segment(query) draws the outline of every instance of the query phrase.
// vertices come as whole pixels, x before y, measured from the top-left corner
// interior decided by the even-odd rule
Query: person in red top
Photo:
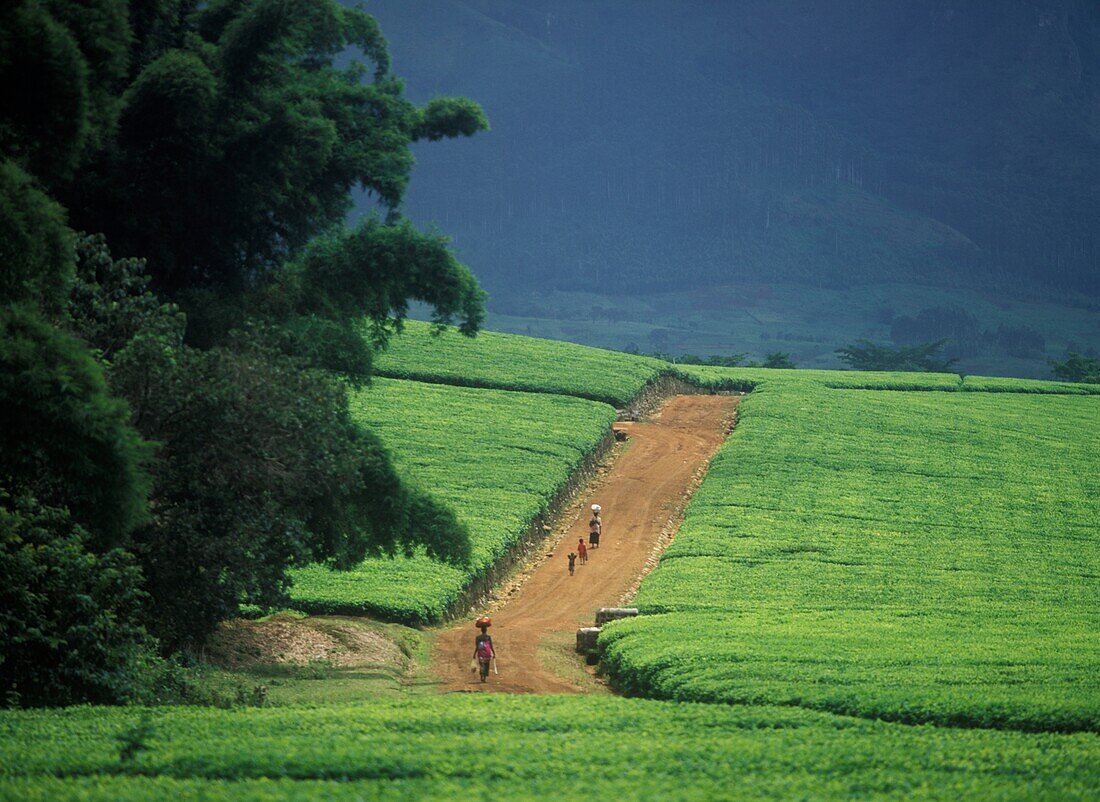
[[[578,542],[577,551],[581,564],[585,564],[587,561],[587,548],[582,537]]]
[[[476,621],[476,626],[480,629],[480,633],[475,639],[475,646],[474,657],[477,662],[480,673],[481,682],[486,682],[491,662],[495,657],[495,650],[491,638],[486,631],[491,624],[491,619],[484,615]]]

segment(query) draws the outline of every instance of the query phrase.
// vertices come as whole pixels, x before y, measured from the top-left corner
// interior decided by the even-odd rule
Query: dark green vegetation
[[[891,347],[878,344],[865,340],[861,340],[837,350],[840,359],[852,369],[860,371],[901,371],[924,372],[947,372],[957,359],[944,359],[938,354],[947,341],[943,340],[906,346]]]
[[[1082,355],[1071,351],[1064,362],[1058,362],[1052,361],[1051,368],[1056,378],[1066,381],[1100,384],[1100,360]]]
[[[1094,96],[1100,81],[1100,13],[1090,0],[1059,0],[1039,9],[1026,2],[939,7],[924,0],[904,0],[882,7],[846,0],[800,6],[757,0],[736,4],[672,3],[638,7],[626,0],[562,4],[539,0],[444,0],[429,23],[401,0],[379,0],[371,9],[395,38],[395,57],[415,97],[456,91],[481,99],[495,120],[492,136],[425,155],[411,194],[411,212],[444,222],[481,267],[489,289],[521,296],[533,288],[575,289],[605,283],[633,290],[782,280],[852,284],[868,281],[1047,283],[1096,292],[1097,136]],[[468,187],[461,200],[448,189]]]
[[[409,216],[445,226],[491,292],[491,312],[531,319],[532,296],[553,289],[606,296],[574,307],[558,326],[580,325],[593,305],[623,310],[637,294],[701,292],[696,307],[728,292],[797,285],[798,294],[875,292],[899,313],[915,319],[922,309],[971,304],[965,296],[978,290],[1004,304],[1044,298],[1068,313],[1086,303],[1095,315],[1100,283],[1096,221],[1100,216],[1100,118],[1096,101],[1100,78],[1100,6],[1091,0],[944,4],[921,0],[875,4],[846,0],[799,4],[756,0],[734,3],[553,2],[549,0],[440,0],[428,22],[414,5],[400,0],[378,0],[370,7],[394,38],[394,58],[416,99],[452,91],[479,98],[494,121],[490,135],[418,152],[419,168],[409,190]],[[745,351],[760,333],[829,336],[824,353],[871,332],[856,330],[837,337],[830,327],[801,320],[788,301],[748,339],[726,334],[742,324],[740,309],[725,309],[722,352]],[[989,343],[964,371],[1041,376],[1047,367]],[[1021,313],[1004,325],[1032,329],[1047,340],[1051,357],[1062,358],[1063,320]],[[565,339],[616,348],[638,338],[618,324],[616,341],[601,339],[608,326]],[[909,290],[899,285],[921,286],[933,299],[906,310]],[[674,351],[700,353],[707,337]],[[1096,330],[1077,350],[1100,347]],[[674,311],[687,319],[696,309],[683,302]],[[871,310],[860,321],[862,329],[876,325]],[[652,320],[642,316],[627,318],[642,328]],[[549,335],[530,319],[536,336]]]
[[[650,615],[614,625],[603,635],[611,677],[626,691],[668,699],[792,705],[905,722],[1055,731],[1100,729],[1100,627],[1096,523],[1100,518],[1100,398],[1073,394],[1088,385],[1059,385],[914,374],[887,375],[695,369],[702,378],[752,380],[758,387],[741,405],[738,428],[711,464],[707,478],[689,506],[682,530],[638,593],[637,604]]]
[[[378,379],[351,398],[354,418],[381,436],[393,453],[395,467],[410,486],[432,490],[432,497],[447,507],[467,535],[471,553],[465,565],[444,562],[420,548],[396,558],[370,557],[349,571],[314,566],[294,571],[293,606],[311,612],[365,613],[413,624],[439,622],[467,586],[487,575],[527,532],[535,518],[546,513],[550,502],[567,483],[572,473],[608,432],[616,412],[606,404],[545,393],[521,393]],[[556,347],[526,338],[490,338],[478,348],[483,360],[491,352],[497,359],[482,364],[501,372],[521,346],[528,345],[525,363],[542,368],[549,383],[558,380],[545,356]],[[591,393],[605,392],[619,380],[612,368],[610,382],[589,375],[586,386]],[[601,352],[575,347],[562,349],[563,356],[584,350],[595,356]],[[395,344],[409,337],[415,343],[420,340],[415,333],[395,337]],[[625,356],[619,369],[629,369],[635,361]]]
[[[150,714],[143,749],[130,761],[121,760],[119,734],[141,723],[141,711],[89,709],[0,713],[0,794],[29,800],[178,798],[183,799],[427,799],[462,798],[575,799],[580,784],[604,797],[647,799],[885,798],[890,799],[1089,799],[1095,789],[1096,735],[1061,735],[905,727],[788,708],[684,705],[593,697],[458,697],[308,709],[233,711],[162,709]],[[595,743],[599,765],[577,754]]]
[[[150,611],[154,628],[168,646],[199,642],[217,621],[234,614],[242,602],[271,606],[285,599],[287,562],[329,558],[338,563],[354,564],[373,546],[395,547],[398,533],[417,533],[435,555],[462,563],[469,551],[447,526],[432,526],[428,519],[443,514],[427,497],[402,488],[376,437],[360,430],[348,417],[343,387],[326,374],[274,349],[255,334],[241,333],[226,345],[203,350],[184,345],[184,317],[173,306],[162,304],[148,291],[139,263],[111,260],[100,240],[82,239],[70,318],[73,329],[100,354],[111,387],[130,402],[132,420],[143,435],[159,444],[152,493],[158,516],[132,532],[130,545],[143,566],[152,595]],[[378,503],[379,496],[388,496],[389,508]]]
[[[66,510],[44,507],[30,497],[9,498],[0,491],[0,625],[3,636],[0,681],[8,704],[59,705],[85,701],[110,702],[134,696],[150,701],[148,678],[142,676],[142,660],[151,655],[152,645],[142,625],[146,596],[141,590],[141,572],[130,555],[120,549],[96,550],[89,532],[76,524]]]
[[[243,660],[232,672],[184,670],[185,656],[243,604],[266,608],[295,599],[309,609],[369,611],[418,623],[438,619],[470,584],[484,583],[610,425],[613,409],[668,368],[651,360],[497,336],[468,351],[418,325],[381,367],[396,377],[366,387],[376,357],[416,300],[469,335],[483,322],[482,292],[440,234],[421,232],[401,216],[414,145],[486,129],[480,108],[460,98],[406,101],[375,20],[328,0],[19,1],[0,13],[0,209],[0,691],[7,706],[108,702],[295,705],[294,709],[227,711],[180,707],[0,712],[0,798],[516,797],[699,797],[1093,798],[1098,756],[1097,385],[917,374],[864,374],[677,368],[717,388],[750,389],[740,428],[696,499],[683,532],[638,597],[648,615],[609,627],[607,666],[622,688],[650,696],[737,704],[546,698],[363,701],[362,695],[404,695],[427,641],[399,627],[317,620],[302,628],[348,643],[386,636],[354,666],[323,657],[300,666],[219,633],[212,646]],[[473,74],[494,90],[506,74],[526,91],[502,116],[515,154],[546,171],[528,186],[503,158],[439,187],[496,193],[494,209],[464,201],[455,227],[493,237],[490,276],[550,276],[567,288],[676,287],[712,311],[741,299],[714,286],[756,274],[842,288],[871,278],[995,287],[1003,293],[1036,287],[1035,266],[1058,302],[1095,287],[1096,241],[1080,233],[1096,213],[1093,121],[1069,114],[1095,90],[1094,15],[1076,0],[1038,14],[1039,42],[1022,41],[1026,12],[934,14],[902,2],[893,24],[927,42],[929,30],[979,30],[935,52],[902,105],[877,118],[913,141],[853,129],[863,111],[831,88],[848,85],[804,41],[821,19],[808,10],[777,27],[773,3],[737,4],[769,33],[664,6],[555,4],[453,1],[416,17],[415,43],[440,32],[478,64],[451,63],[452,46],[422,49],[438,81]],[[900,346],[937,339],[944,326],[972,360],[993,348],[1022,361],[1062,356],[1031,324],[973,318],[937,300],[898,310],[875,299],[874,323]],[[967,93],[945,114],[926,114],[941,64],[968,75],[998,52],[1028,53],[1028,73],[992,66],[1030,139],[1006,131]],[[580,303],[559,316],[571,326],[627,325],[667,352],[693,323],[673,304],[627,319],[610,303]],[[888,86],[895,36],[879,37],[882,16],[839,0],[856,66]],[[797,51],[806,83],[701,80]],[[839,345],[744,309],[774,366],[804,334],[823,351]],[[978,118],[1006,145],[978,152],[926,148],[944,130]],[[1088,295],[1073,330],[1087,344],[1056,366],[1059,378],[1090,378]],[[671,98],[687,100],[696,132],[649,125]],[[507,63],[462,41],[466,31],[487,27],[513,50]],[[364,188],[377,212],[347,229],[353,188]],[[595,118],[645,141],[579,136]],[[631,36],[600,37],[600,14],[630,23]],[[539,75],[524,74],[522,53],[536,53]],[[558,150],[569,171],[530,149]],[[876,83],[858,95],[889,106]],[[513,280],[510,300],[527,298],[525,281]],[[636,91],[615,89],[627,69]],[[652,58],[655,31],[668,58]]]
[[[488,127],[479,106],[461,98],[438,97],[420,107],[405,98],[375,19],[330,0],[128,1],[19,0],[0,13],[0,241],[0,447],[0,574],[5,602],[0,624],[0,690],[12,704],[161,698],[172,673],[152,651],[196,646],[242,603],[270,606],[286,599],[289,566],[317,560],[352,566],[369,553],[415,549],[462,567],[472,552],[464,529],[429,494],[402,484],[381,441],[352,419],[343,374],[355,385],[368,380],[372,355],[400,325],[411,299],[428,304],[439,322],[455,320],[466,335],[476,332],[483,315],[483,293],[440,234],[420,232],[399,213],[413,161],[411,143],[475,133]],[[355,186],[377,198],[378,214],[345,229]]]

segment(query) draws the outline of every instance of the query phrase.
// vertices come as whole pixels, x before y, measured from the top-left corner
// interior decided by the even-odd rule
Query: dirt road
[[[705,467],[730,430],[739,396],[674,396],[655,416],[643,422],[615,424],[628,432],[627,444],[602,477],[590,486],[563,517],[562,529],[546,545],[541,562],[527,568],[504,599],[489,607],[494,623],[490,631],[499,655],[499,674],[483,685],[470,669],[475,629],[471,619],[439,634],[432,657],[433,672],[443,680],[442,690],[495,691],[519,693],[566,693],[582,691],[584,683],[551,670],[540,661],[539,643],[560,643],[580,626],[592,626],[596,608],[616,605],[636,584],[661,541],[677,522]],[[566,556],[583,536],[587,540],[590,503],[602,504],[604,524],[600,548],[590,550],[588,564],[578,565],[574,576],[568,574]]]

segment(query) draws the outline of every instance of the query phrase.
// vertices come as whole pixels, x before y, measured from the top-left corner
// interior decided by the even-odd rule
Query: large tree
[[[488,126],[479,106],[461,98],[439,98],[419,108],[404,98],[401,81],[392,75],[385,41],[372,16],[329,0],[17,0],[0,10],[0,83],[13,90],[0,107],[0,325],[4,330],[0,400],[25,426],[11,432],[0,463],[0,522],[91,555],[68,563],[88,580],[121,564],[104,556],[119,545],[133,551],[147,578],[153,629],[168,643],[195,642],[242,601],[276,602],[287,585],[286,567],[305,558],[351,563],[368,551],[422,546],[440,558],[462,562],[470,549],[465,531],[448,510],[402,485],[381,442],[351,422],[343,379],[367,380],[372,349],[383,346],[414,298],[433,305],[438,322],[456,321],[472,335],[483,317],[483,292],[440,235],[417,231],[399,214],[415,141],[474,134]],[[344,228],[354,187],[365,187],[378,200],[378,215],[349,231]],[[46,510],[28,529],[15,500]],[[131,620],[135,595],[114,612]],[[17,551],[27,536],[14,533],[7,542]],[[43,636],[64,645],[67,635],[45,632]],[[104,237],[77,237],[76,231],[104,232]],[[148,260],[112,259],[112,251]]]
[[[835,350],[839,358],[852,369],[864,371],[941,372],[949,372],[956,359],[945,359],[938,355],[940,351],[948,341],[943,339],[932,342],[901,346],[880,345],[863,338],[854,343]]]
[[[470,556],[467,532],[449,511],[402,484],[381,441],[351,421],[343,382],[278,348],[288,333],[262,322],[236,332],[226,344],[203,350],[183,344],[184,314],[151,293],[143,260],[113,259],[101,236],[81,238],[70,312],[72,329],[99,354],[113,390],[130,402],[133,422],[143,436],[159,444],[150,520],[133,532],[132,547],[148,577],[152,602],[151,629],[169,646],[200,641],[217,621],[234,614],[242,601],[268,607],[284,601],[289,563],[325,560],[344,567],[356,563],[369,551],[388,551],[420,545],[439,559],[462,562]]]
[[[118,546],[127,545],[133,530],[147,520],[149,448],[130,425],[127,405],[110,395],[103,371],[84,344],[54,325],[64,316],[74,272],[74,235],[67,224],[66,211],[49,193],[73,177],[88,152],[110,138],[115,105],[110,96],[124,76],[129,33],[123,2],[26,2],[6,4],[0,12],[0,80],[6,91],[0,108],[0,416],[0,528],[0,690],[8,701],[42,704],[85,700],[114,701],[134,697],[150,644],[142,623],[141,572]]]
[[[154,44],[141,43],[145,63],[123,93],[116,140],[95,154],[89,171],[66,193],[75,224],[86,230],[104,232],[115,251],[146,257],[157,285],[172,291],[212,286],[233,291],[255,287],[320,232],[341,226],[352,205],[350,190],[359,185],[374,195],[390,222],[395,222],[413,163],[409,145],[416,140],[471,134],[488,126],[478,106],[464,99],[439,98],[419,109],[403,97],[401,81],[391,75],[385,41],[372,16],[329,0],[217,0],[192,11],[170,3],[162,7],[158,28],[177,32]],[[459,268],[454,263],[439,266],[441,280]],[[402,299],[417,288],[399,287],[393,297]],[[401,270],[424,269],[411,261],[396,265]],[[444,314],[475,311],[443,307]]]

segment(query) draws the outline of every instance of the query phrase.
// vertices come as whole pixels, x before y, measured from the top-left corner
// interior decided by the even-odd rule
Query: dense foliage
[[[945,340],[944,356],[958,360],[988,353],[1001,353],[1021,359],[1042,356],[1046,347],[1046,339],[1029,326],[1000,324],[996,329],[982,329],[976,316],[970,311],[960,308],[929,307],[922,310],[913,317],[901,316],[892,318],[890,329],[891,338],[896,345],[910,346]]]
[[[0,691],[10,705],[61,705],[84,701],[112,702],[140,697],[149,679],[143,669],[152,656],[153,644],[143,626],[145,596],[141,589],[142,575],[129,553],[116,548],[100,554],[92,550],[92,537],[63,509],[44,507],[31,497],[10,498],[0,489],[0,641]]]
[[[648,615],[609,627],[601,639],[608,649],[606,663],[617,685],[633,693],[685,700],[798,705],[842,713],[910,722],[1042,730],[1096,730],[1100,725],[1100,648],[1095,579],[1100,558],[1094,527],[1100,512],[1096,465],[1100,464],[1097,398],[1020,380],[955,382],[956,392],[888,392],[829,388],[823,381],[863,378],[863,387],[908,389],[886,375],[732,370],[728,374],[757,382],[757,389],[741,404],[738,428],[711,464],[706,479],[689,506],[682,529],[638,594],[637,603]],[[909,374],[931,391],[953,389],[939,377]]]
[[[385,226],[372,217],[353,229],[317,239],[279,278],[263,299],[268,310],[282,317],[288,335],[283,348],[317,365],[340,372],[354,381],[366,379],[371,369],[371,348],[382,349],[389,344],[391,333],[402,330],[410,298],[433,305],[435,326],[449,324],[456,312],[462,320],[458,327],[466,343],[477,331],[483,317],[483,295],[469,270],[455,259],[442,235],[418,232],[408,221]]]
[[[901,726],[784,707],[682,705],[594,696],[453,695],[393,702],[361,701],[346,706],[256,710],[164,709],[147,716],[142,750],[123,761],[128,736],[142,725],[143,711],[91,708],[56,711],[0,712],[0,796],[30,800],[245,799],[576,799],[579,785],[601,798],[653,800],[773,799],[1088,799],[1095,787],[1096,735],[1060,735]],[[599,754],[590,760],[577,752]]]
[[[455,513],[461,533],[469,532],[470,562],[464,566],[441,562],[437,555],[419,548],[395,559],[371,557],[349,571],[335,571],[319,566],[294,571],[293,605],[311,612],[366,612],[393,620],[419,624],[440,620],[466,587],[489,574],[545,510],[579,464],[607,432],[615,414],[613,409],[600,403],[554,395],[483,390],[376,378],[371,387],[355,393],[351,402],[355,419],[379,434],[391,448],[398,471],[412,488],[430,488],[432,496]],[[413,520],[414,533],[424,524]],[[495,366],[503,371],[507,363],[501,360]],[[528,341],[536,349],[550,346]]]
[[[71,327],[97,352],[116,391],[130,402],[135,427],[159,447],[152,502],[157,514],[133,535],[133,545],[150,583],[150,625],[167,646],[198,642],[243,602],[270,607],[286,600],[289,565],[324,560],[346,567],[361,561],[367,552],[394,551],[400,538],[407,548],[420,543],[433,558],[464,566],[470,549],[465,532],[452,524],[453,515],[424,493],[403,487],[379,438],[356,425],[348,415],[345,387],[327,375],[271,348],[263,337],[268,328],[241,334],[227,346],[202,351],[183,344],[184,317],[173,305],[162,303],[150,292],[142,261],[112,259],[101,237],[80,239],[77,272],[70,312]]]
[[[1064,381],[1100,384],[1100,359],[1085,356],[1072,351],[1063,362],[1051,362],[1052,372],[1056,378]]]
[[[227,291],[255,281],[257,274],[274,269],[321,231],[342,222],[351,204],[349,189],[357,184],[375,195],[387,210],[399,207],[413,162],[408,146],[417,139],[471,134],[487,126],[478,106],[462,99],[442,98],[420,109],[403,98],[401,82],[391,74],[386,44],[375,20],[358,8],[346,8],[331,0],[250,0],[246,2],[168,2],[141,9],[143,26],[157,34],[138,38],[126,29],[126,3],[104,0],[98,4],[117,12],[96,31],[71,23],[75,37],[95,37],[91,45],[108,53],[84,53],[85,60],[110,58],[117,65],[110,76],[116,118],[109,145],[93,149],[84,172],[63,192],[76,226],[105,233],[114,249],[147,257],[160,285],[172,288],[218,285]],[[67,3],[55,3],[66,21],[72,18]],[[350,47],[357,56],[349,61],[337,59]]]
[[[132,529],[146,517],[145,503],[149,482],[141,467],[150,452],[129,424],[126,405],[108,395],[102,370],[79,341],[57,330],[27,307],[0,308],[0,415],[9,423],[0,428],[0,453],[4,454],[0,481],[11,494],[29,493],[46,505],[70,510],[75,522],[87,529],[94,544],[103,549],[122,544]]]
[[[248,602],[272,604],[285,598],[290,565],[316,560],[352,565],[366,554],[420,546],[437,559],[465,565],[471,546],[450,512],[422,492],[403,487],[380,440],[351,420],[341,371],[360,383],[369,377],[372,348],[382,347],[414,298],[432,305],[439,323],[457,319],[464,334],[474,334],[482,318],[483,294],[440,234],[419,232],[399,215],[416,141],[474,134],[488,126],[479,106],[465,99],[440,97],[419,108],[405,99],[375,19],[331,0],[166,0],[162,2],[18,0],[0,14],[0,82],[11,91],[0,112],[0,408],[20,426],[4,428],[0,469],[5,544],[26,543],[23,502],[44,510],[33,529],[46,552],[52,544],[84,555],[65,564],[74,593],[89,598],[87,616],[119,617],[119,638],[137,643],[147,636],[129,628],[137,605],[164,647],[200,643],[216,621]],[[57,660],[82,651],[76,629],[43,626],[42,672],[57,699],[127,697],[121,682],[95,689],[74,677],[66,697]],[[375,194],[382,215],[343,231],[353,186]],[[111,677],[130,670],[124,651],[106,644],[97,669]],[[12,593],[34,593],[42,579],[28,568],[13,579]],[[107,585],[118,575],[118,600],[76,590]],[[138,575],[114,548],[134,554],[149,596],[140,595]],[[11,625],[37,631],[32,607],[22,606],[28,618]],[[366,317],[374,335],[365,342],[356,328]]]
[[[0,262],[5,267],[0,272],[0,299],[6,302],[39,304],[53,314],[64,308],[73,269],[72,245],[74,235],[66,228],[64,210],[40,190],[33,178],[11,161],[0,161]]]
[[[947,338],[936,341],[911,345],[887,346],[864,340],[837,349],[840,360],[854,370],[871,371],[947,372],[958,358],[940,358],[939,353],[948,343]]]

